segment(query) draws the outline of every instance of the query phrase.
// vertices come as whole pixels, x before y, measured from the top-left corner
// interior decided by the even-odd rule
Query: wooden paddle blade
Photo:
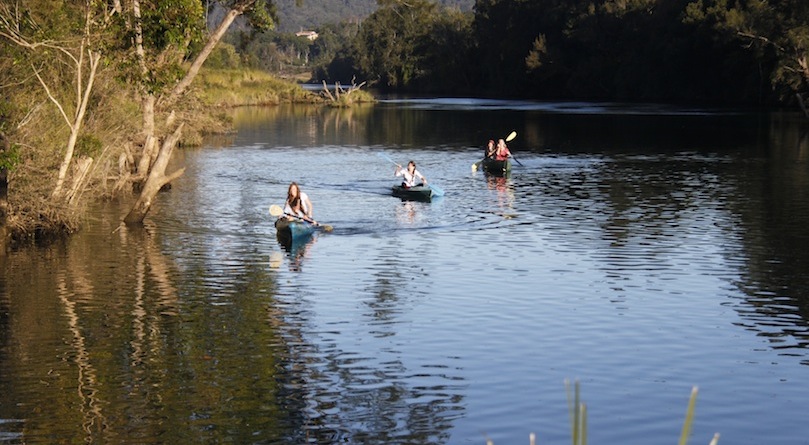
[[[512,131],[506,138],[505,140],[508,142],[509,142],[514,139],[515,139],[517,135],[516,131]]]
[[[271,205],[269,209],[269,212],[271,216],[278,217],[280,216],[284,213],[282,208],[280,206],[276,205]]]
[[[478,168],[478,162],[474,163],[473,162],[471,169],[472,167],[472,171],[475,172]]]
[[[333,231],[333,227],[330,225],[322,225],[324,226],[320,226],[325,232],[330,233]]]

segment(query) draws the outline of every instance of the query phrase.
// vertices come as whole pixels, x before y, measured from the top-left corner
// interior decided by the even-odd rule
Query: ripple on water
[[[805,221],[798,199],[786,217],[759,202],[758,186],[735,188],[732,160],[690,154],[625,156],[519,153],[523,166],[501,181],[469,170],[472,147],[322,146],[309,148],[249,140],[242,147],[186,152],[187,173],[153,208],[159,223],[140,230],[108,228],[76,238],[66,247],[15,261],[0,305],[15,309],[0,321],[15,336],[6,348],[12,360],[0,361],[0,383],[13,386],[16,409],[35,414],[34,403],[58,394],[89,417],[96,405],[112,413],[107,419],[140,419],[119,429],[148,437],[192,425],[177,435],[199,440],[221,431],[243,431],[272,442],[274,423],[291,442],[474,443],[488,437],[498,443],[517,443],[534,430],[544,444],[569,440],[564,378],[581,379],[593,443],[630,443],[676,438],[692,385],[702,387],[694,441],[722,431],[723,441],[750,444],[763,436],[775,443],[801,443],[800,413],[809,395],[802,380],[808,338],[802,308],[805,291],[799,241],[767,229],[768,218],[785,231]],[[286,249],[277,243],[268,205],[282,203],[291,180],[298,181],[314,200],[317,218],[335,227],[333,234],[318,233],[300,249]],[[404,202],[389,195],[393,169],[372,154],[383,150],[396,159],[416,158],[428,176],[448,192],[443,199],[430,203]],[[105,397],[84,405],[77,384]],[[0,431],[12,437],[24,427],[0,421]],[[55,415],[54,432],[77,428]],[[182,406],[174,405],[172,394],[182,394]],[[38,292],[21,292],[33,282]]]

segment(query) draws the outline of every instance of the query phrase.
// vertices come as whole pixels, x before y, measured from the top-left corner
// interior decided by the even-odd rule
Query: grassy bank
[[[298,84],[292,81],[283,79],[259,70],[245,69],[203,69],[197,81],[195,91],[199,100],[207,106],[217,108],[227,108],[241,106],[277,105],[283,103],[300,103],[323,104],[339,107],[348,107],[360,103],[370,103],[375,101],[373,95],[357,86],[346,88],[338,87],[330,92],[324,89],[316,92],[305,90]]]
[[[323,103],[323,99],[320,95],[304,90],[300,85],[280,79],[263,71],[243,69],[203,69],[195,83],[195,93],[204,104],[217,108],[256,105],[277,105],[283,103]]]

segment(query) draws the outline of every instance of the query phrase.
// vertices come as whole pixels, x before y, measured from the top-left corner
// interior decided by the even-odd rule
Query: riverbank
[[[265,72],[258,70],[234,69],[205,69],[200,72],[195,89],[195,93],[203,103],[216,108],[246,106],[277,105],[284,103],[322,103],[323,99],[320,95],[303,89],[300,85],[290,81],[284,80]]]
[[[14,147],[34,147],[29,156],[9,168],[9,190],[4,213],[0,222],[0,250],[5,251],[9,246],[62,237],[79,230],[89,204],[97,200],[113,199],[133,193],[132,186],[138,179],[131,176],[143,143],[140,136],[140,116],[138,98],[123,92],[113,78],[105,76],[97,82],[97,93],[100,98],[76,146],[75,158],[90,166],[76,183],[78,197],[66,206],[50,199],[57,175],[56,160],[61,159],[66,136],[64,129],[58,126],[61,120],[54,110],[42,107],[31,113],[31,123],[17,130],[10,145]],[[233,123],[227,109],[243,106],[273,106],[290,103],[333,105],[333,101],[321,93],[305,90],[301,85],[258,70],[216,69],[203,69],[191,87],[188,95],[174,107],[173,118],[185,123],[178,147],[193,147],[201,145],[205,135],[233,132]],[[373,101],[371,94],[363,91],[362,102]]]
[[[205,134],[218,134],[232,131],[232,123],[228,115],[223,110],[245,106],[274,106],[291,103],[320,105],[338,107],[349,107],[355,104],[375,102],[375,96],[355,85],[340,89],[338,94],[304,89],[299,83],[278,77],[260,70],[242,69],[202,69],[193,90],[194,105],[189,117],[190,122],[182,141],[181,146],[199,146]]]

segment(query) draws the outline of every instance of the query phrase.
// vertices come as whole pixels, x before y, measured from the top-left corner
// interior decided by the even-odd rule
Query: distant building
[[[316,40],[318,37],[318,33],[314,31],[304,31],[302,30],[298,32],[297,31],[296,36],[300,37],[304,37],[312,41]]]

